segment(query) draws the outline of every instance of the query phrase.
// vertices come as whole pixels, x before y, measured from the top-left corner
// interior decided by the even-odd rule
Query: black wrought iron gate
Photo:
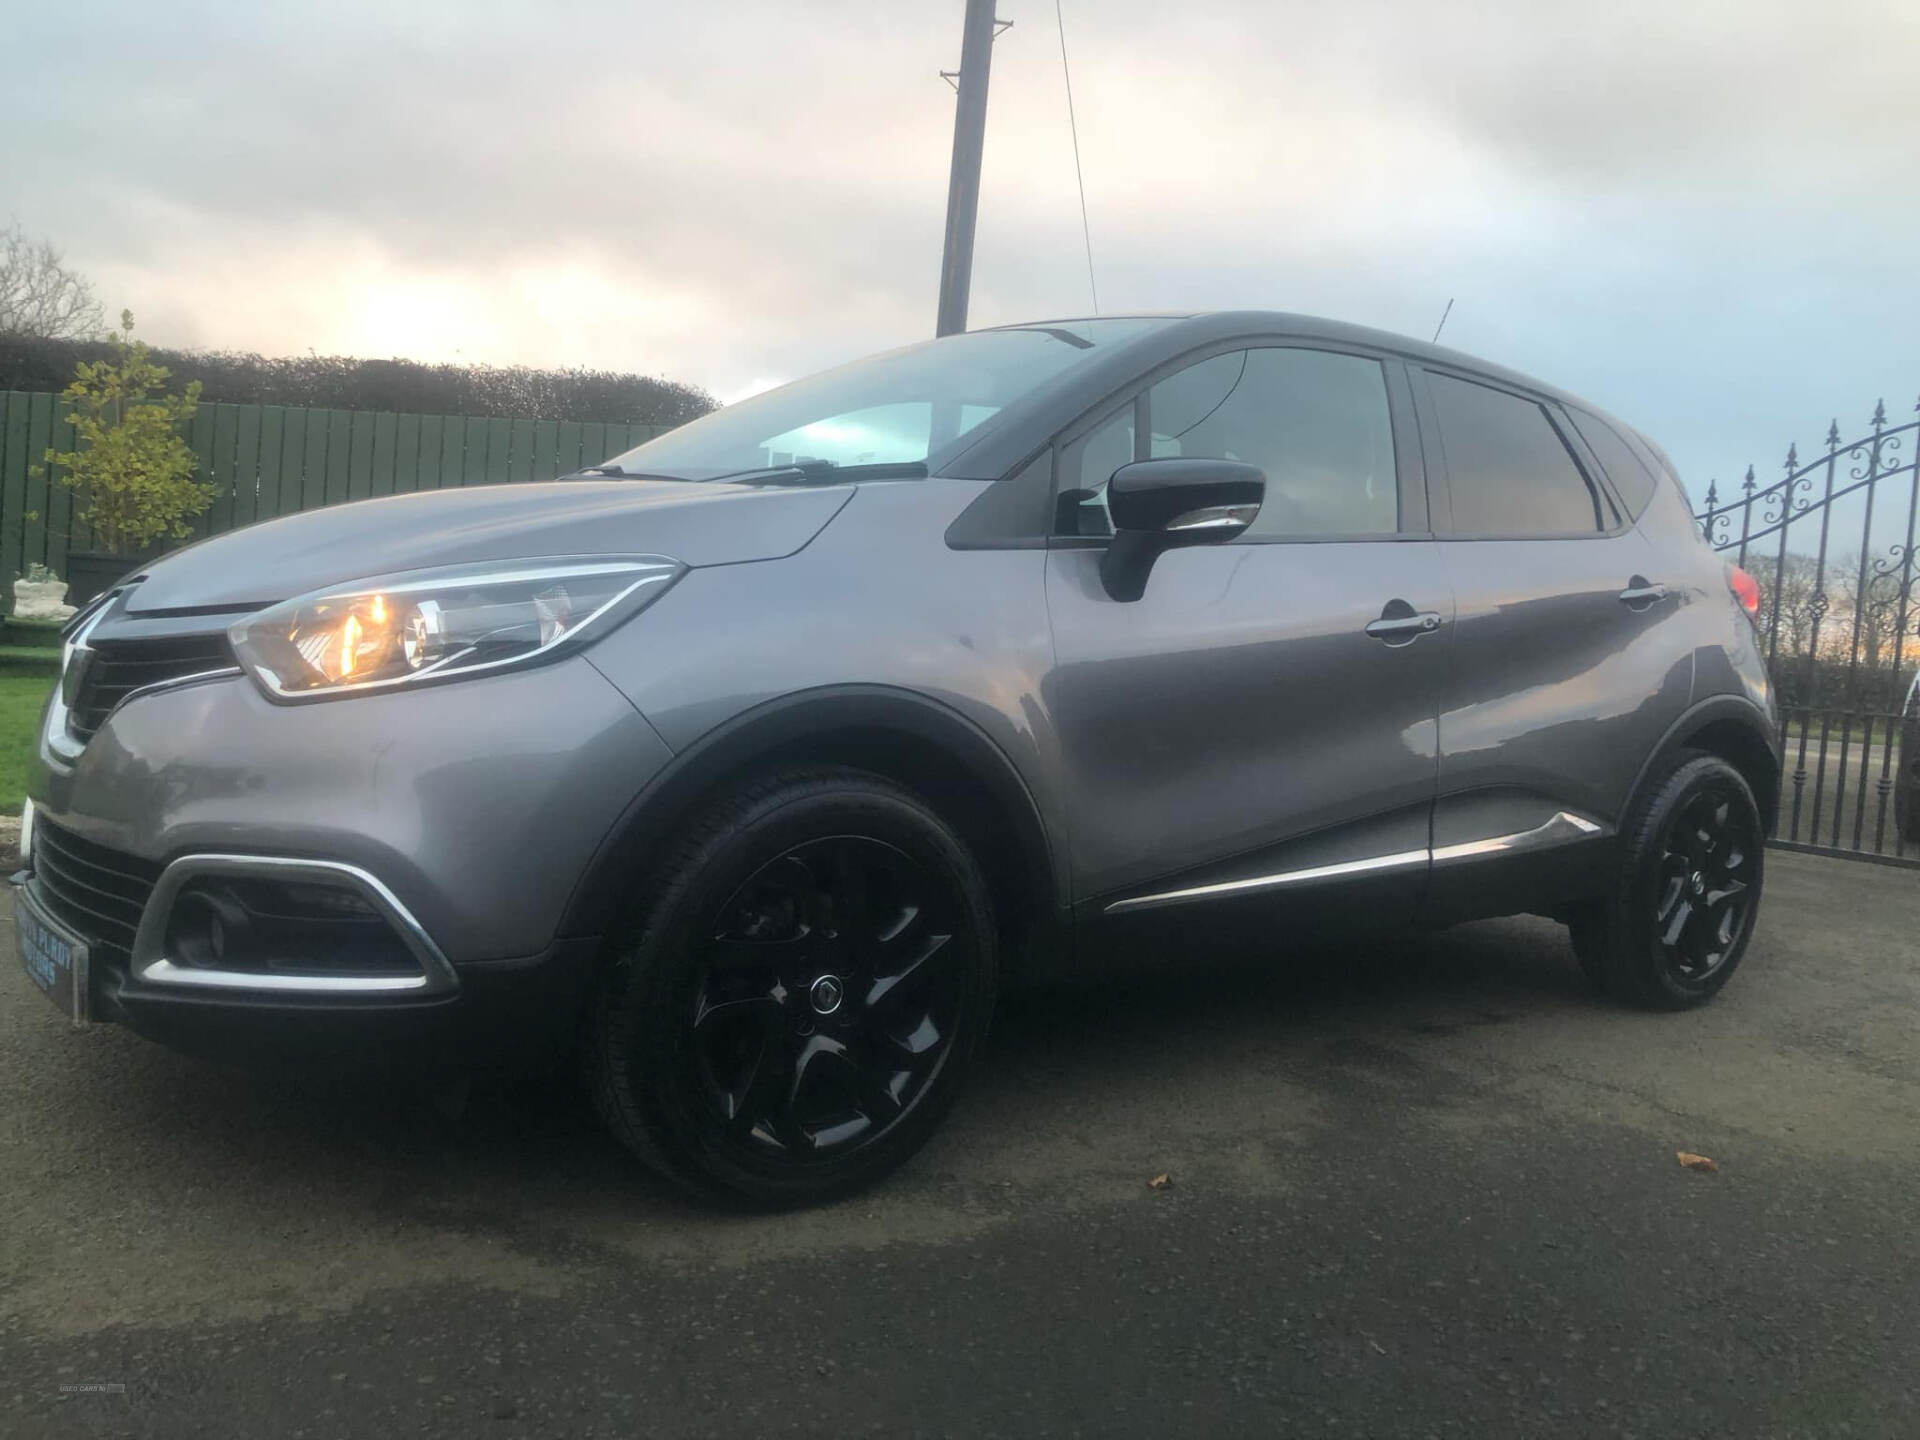
[[[1713,485],[1697,518],[1709,542],[1756,578],[1761,589],[1759,631],[1786,725],[1785,779],[1774,844],[1920,866],[1920,714],[1915,713],[1913,666],[1920,657],[1920,637],[1916,637],[1916,523],[1920,518],[1920,419],[1890,427],[1883,403],[1876,406],[1868,435],[1844,441],[1836,421],[1827,433],[1825,453],[1804,463],[1790,446],[1780,481],[1762,485],[1750,466],[1737,492],[1723,501]]]

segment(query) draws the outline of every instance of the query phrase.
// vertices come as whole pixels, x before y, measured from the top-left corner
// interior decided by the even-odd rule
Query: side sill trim
[[[1109,903],[1103,912],[1110,915],[1271,890],[1294,885],[1433,864],[1442,864],[1547,848],[1599,835],[1604,827],[1589,818],[1562,810],[1538,827],[1525,831],[1432,849],[1417,850],[1125,898]]]

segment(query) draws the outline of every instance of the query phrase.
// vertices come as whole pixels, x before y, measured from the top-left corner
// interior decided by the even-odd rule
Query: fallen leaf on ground
[[[1675,1156],[1681,1166],[1690,1169],[1712,1172],[1718,1168],[1714,1160],[1707,1156],[1685,1151],[1678,1151]]]
[[[1169,1188],[1172,1183],[1170,1174],[1162,1173],[1152,1178],[1148,1183],[1151,1189],[1159,1190]]]

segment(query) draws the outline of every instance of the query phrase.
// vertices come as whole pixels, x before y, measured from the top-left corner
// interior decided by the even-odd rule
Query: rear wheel
[[[1628,1003],[1671,1010],[1699,1004],[1715,995],[1732,976],[1750,939],[1762,891],[1764,842],[1758,808],[1749,786],[1737,770],[1717,756],[1685,751],[1650,785],[1623,828],[1623,867],[1612,895],[1577,914],[1570,925],[1575,951],[1585,971],[1609,994]]]
[[[720,800],[697,819],[657,871],[655,895],[626,937],[595,1019],[588,1056],[598,1108],[616,1134],[652,1166],[686,1187],[772,1205],[809,1203],[854,1191],[893,1170],[925,1142],[952,1102],[985,1032],[995,987],[994,927],[985,879],[961,839],[915,796],[879,777],[852,770],[809,769],[772,775]]]

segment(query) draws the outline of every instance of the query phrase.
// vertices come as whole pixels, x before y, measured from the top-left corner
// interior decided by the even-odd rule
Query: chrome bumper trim
[[[84,749],[84,743],[74,738],[69,731],[70,707],[74,697],[69,677],[74,674],[75,655],[85,650],[85,641],[111,607],[112,591],[100,601],[95,601],[90,615],[75,629],[63,639],[59,675],[48,704],[42,736],[43,748],[49,759],[64,768],[70,768]]]
[[[89,742],[76,737],[70,729],[71,708],[76,699],[88,651],[87,640],[112,608],[117,589],[95,601],[93,610],[63,640],[59,676],[46,712],[41,738],[45,759],[64,771],[73,768]],[[240,676],[246,672],[235,663],[162,679],[126,693],[101,720],[102,727],[126,705],[145,697],[188,686]]]
[[[140,982],[173,987],[308,994],[443,993],[459,988],[457,975],[424,928],[385,884],[367,870],[343,862],[305,858],[226,854],[191,854],[175,860],[163,870],[144,909],[132,946],[131,973]],[[323,883],[345,883],[373,905],[393,927],[421,967],[418,975],[238,971],[176,965],[165,955],[163,944],[168,919],[178,894],[190,880],[207,875],[249,876],[285,880],[307,879]]]

